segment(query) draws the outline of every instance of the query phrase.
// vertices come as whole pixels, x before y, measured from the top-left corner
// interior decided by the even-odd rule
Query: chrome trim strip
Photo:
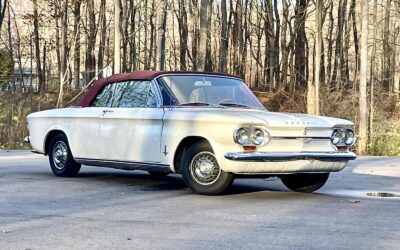
[[[352,152],[340,152],[336,151],[334,152],[270,152],[272,153],[266,152],[252,152],[248,153],[244,152],[232,153],[226,153],[224,158],[235,161],[260,162],[281,161],[307,160],[332,161],[347,161],[356,159],[356,155]]]
[[[278,139],[282,140],[291,139],[303,139],[320,140],[329,140],[332,138],[328,137],[315,137],[299,136],[272,136],[269,138],[274,139]]]
[[[157,163],[149,162],[137,162],[129,161],[111,160],[99,159],[79,158],[75,158],[76,161],[81,164],[85,165],[101,167],[106,167],[127,170],[143,170],[148,171],[167,172],[171,172],[169,165]]]
[[[213,74],[207,73],[190,73],[192,72],[184,73],[174,73],[168,72],[170,73],[161,74],[152,79],[154,79],[155,80],[159,78],[164,76],[175,75],[180,75],[197,76],[199,75],[204,76],[208,76],[225,78],[236,79],[240,80],[244,82],[243,79],[242,79],[239,77],[224,75]]]
[[[152,90],[153,90],[156,96],[157,104],[157,108],[161,108],[163,103],[161,92],[158,86],[158,85],[154,79],[150,81]]]
[[[198,76],[215,77],[222,78],[233,79],[242,81],[247,88],[249,88],[249,87],[244,80],[239,77],[223,75],[214,74],[210,73],[189,73],[191,72],[185,73],[170,73],[172,72],[169,73],[161,74],[155,77],[152,81],[157,81],[158,78],[161,78],[165,76]],[[267,111],[267,110],[261,103],[255,95],[255,97],[256,99],[263,108],[264,109],[259,109],[253,108],[256,110],[258,110]],[[165,106],[163,107],[176,108],[188,108],[186,107],[179,106],[173,105],[175,106]],[[188,107],[193,108],[192,106],[188,106]],[[176,99],[175,95],[174,98]],[[200,107],[203,108],[205,107]]]

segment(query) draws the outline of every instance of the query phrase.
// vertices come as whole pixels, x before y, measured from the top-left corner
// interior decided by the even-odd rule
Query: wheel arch
[[[177,148],[174,153],[173,162],[172,160],[173,168],[174,172],[179,173],[181,173],[180,164],[181,161],[184,153],[187,149],[190,146],[201,141],[203,141],[207,142],[210,146],[212,149],[212,146],[210,142],[207,138],[200,136],[188,136],[184,138],[183,138],[178,145]]]
[[[44,152],[46,156],[48,153],[48,152],[52,138],[58,134],[63,134],[68,138],[67,134],[62,130],[60,129],[51,129],[46,135],[44,142]]]

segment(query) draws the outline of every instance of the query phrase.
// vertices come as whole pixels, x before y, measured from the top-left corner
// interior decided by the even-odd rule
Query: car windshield
[[[174,97],[170,104],[164,103],[165,105],[192,106],[219,106],[245,108],[264,109],[262,105],[243,81],[234,78],[203,75],[170,75],[168,76],[164,76],[159,79],[163,85],[167,86],[172,93]]]

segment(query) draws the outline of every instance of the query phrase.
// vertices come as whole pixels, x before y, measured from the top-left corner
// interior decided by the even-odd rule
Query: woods
[[[113,73],[141,70],[188,70],[224,72],[241,76],[270,111],[307,112],[311,114],[330,115],[353,120],[357,126],[358,148],[359,153],[388,154],[400,154],[400,106],[399,102],[400,62],[400,2],[396,0],[357,1],[353,0],[276,0],[272,1],[236,0],[123,0],[116,1],[96,0],[33,0],[29,1],[13,0],[0,0],[0,53],[0,90],[1,107],[0,124],[0,147],[16,147],[26,130],[25,115],[32,111],[45,108],[63,107],[81,90],[95,79],[108,76]],[[390,142],[389,150],[386,144]]]

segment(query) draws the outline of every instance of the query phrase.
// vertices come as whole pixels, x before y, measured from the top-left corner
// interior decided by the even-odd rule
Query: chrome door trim
[[[152,162],[138,162],[130,161],[110,160],[102,159],[80,158],[75,158],[76,161],[81,164],[90,166],[103,167],[104,167],[127,170],[141,170],[150,171],[163,172],[167,173],[171,172],[169,165]]]

